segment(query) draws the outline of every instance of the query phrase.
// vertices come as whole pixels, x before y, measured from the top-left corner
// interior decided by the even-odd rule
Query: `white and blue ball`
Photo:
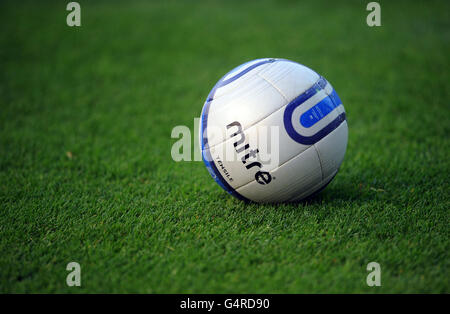
[[[203,108],[200,124],[200,139],[203,160],[209,171],[218,184],[228,192],[239,199],[260,202],[284,202],[300,200],[324,188],[335,176],[343,160],[346,151],[348,131],[344,107],[336,92],[326,79],[303,65],[284,59],[267,58],[250,61],[227,73],[215,86],[210,93]],[[261,130],[270,130],[275,127],[278,131],[271,134],[269,147],[274,158],[269,162],[260,156]]]

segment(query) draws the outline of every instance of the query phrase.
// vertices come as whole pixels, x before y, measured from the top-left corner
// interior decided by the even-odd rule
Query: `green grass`
[[[449,228],[450,120],[449,96],[450,8],[449,1],[382,1],[382,28],[366,26],[366,1],[251,1],[151,2],[81,1],[82,28],[66,27],[66,2],[0,2],[0,292],[271,293],[357,293],[450,292]],[[170,156],[172,127],[185,124],[193,130],[193,117],[198,117],[207,94],[217,80],[234,66],[259,57],[283,57],[303,63],[325,76],[337,90],[346,108],[349,127],[349,141],[346,157],[337,178],[316,198],[299,204],[265,205],[245,204],[227,195],[212,179],[201,162],[174,162]],[[374,260],[382,265],[382,287],[366,287],[366,265]],[[81,264],[82,287],[66,287],[66,265],[73,260]]]

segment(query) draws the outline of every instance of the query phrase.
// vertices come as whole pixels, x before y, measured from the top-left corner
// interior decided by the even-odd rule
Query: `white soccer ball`
[[[300,200],[324,188],[335,176],[343,160],[347,146],[348,130],[344,108],[337,94],[329,82],[312,70],[300,64],[284,59],[267,58],[250,61],[232,70],[219,80],[210,93],[204,105],[200,122],[200,140],[203,160],[208,170],[217,183],[230,194],[240,199],[258,202],[286,202]]]

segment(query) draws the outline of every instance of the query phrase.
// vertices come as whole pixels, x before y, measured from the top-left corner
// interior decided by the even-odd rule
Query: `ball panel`
[[[345,155],[348,137],[348,128],[347,123],[345,120],[340,126],[317,143],[316,142],[315,146],[318,152],[322,167],[324,177],[329,176],[334,173],[338,170],[343,160]]]
[[[306,198],[311,196],[316,193],[320,193],[332,180],[335,176],[337,174],[338,170],[335,171],[335,172],[327,177],[326,177],[319,183],[304,191],[298,195],[287,201],[291,202],[295,202],[300,201]]]
[[[228,95],[213,100],[210,106],[208,117],[207,135],[210,147],[226,140],[225,134],[226,126],[233,122],[237,121],[241,124],[243,129],[245,129],[261,120],[286,104],[285,100],[277,90],[270,84],[257,76],[245,86]]]
[[[304,92],[314,84],[320,77],[317,73],[303,65],[287,60],[279,59],[269,67],[262,69],[259,73],[259,75],[276,87],[288,102],[292,101],[296,97]]]
[[[272,183],[263,185],[253,181],[235,190],[245,197],[256,202],[280,202],[287,201],[302,194],[303,191],[307,190],[312,186],[319,185],[322,181],[322,173],[318,155],[314,147],[310,147],[290,160],[271,172],[272,178]]]
[[[301,134],[306,137],[312,136],[317,133],[332,121],[331,116],[335,116],[332,113],[325,116],[310,126],[305,126],[300,122],[303,117],[308,114],[312,115],[315,113],[309,113],[309,111],[315,109],[314,107],[329,96],[322,89],[313,96],[302,103],[292,111],[291,118],[291,122],[294,129],[297,133]]]
[[[237,79],[245,75],[257,67],[260,67],[256,70],[260,70],[262,66],[267,66],[268,63],[276,62],[274,58],[263,58],[261,59],[257,59],[249,61],[243,64],[238,66],[226,74],[218,81],[218,86],[216,87],[220,87],[225,86],[233,82]],[[251,72],[255,73],[255,71]]]
[[[258,62],[235,73],[226,76],[219,81],[215,86],[209,95],[208,99],[217,99],[226,95],[230,96],[232,93],[237,92],[247,84],[253,80],[262,78],[257,74],[265,68],[272,66],[274,59],[269,59],[268,63],[264,63],[265,61]]]
[[[281,109],[276,111],[261,121],[245,130],[242,127],[242,134],[234,135],[240,129],[235,125],[226,130],[226,140],[209,148],[219,170],[228,177],[230,185],[235,189],[256,179],[254,174],[261,169],[257,167],[245,168],[253,161],[257,161],[261,162],[263,170],[270,172],[310,147],[310,145],[305,145],[295,142],[287,133],[284,127],[279,125],[283,119],[283,110]],[[244,165],[242,158],[256,149],[258,150],[257,156],[250,156]],[[242,137],[245,139],[242,143],[234,144],[240,141]],[[248,144],[248,148],[244,149],[246,144]]]

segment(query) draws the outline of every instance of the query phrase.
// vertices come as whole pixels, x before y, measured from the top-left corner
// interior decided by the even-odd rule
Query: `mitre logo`
[[[245,144],[245,136],[242,130],[242,127],[240,123],[235,121],[225,126],[229,129],[234,127],[237,128],[235,132],[229,136],[231,138],[236,137],[236,141],[233,143],[235,150],[238,154],[244,154],[241,158],[242,163],[245,165],[246,169],[250,169],[256,166],[259,170],[255,173],[255,179],[258,183],[263,185],[268,184],[272,181],[272,177],[269,172],[263,171],[261,170],[262,166],[261,162],[248,160],[252,158],[256,159],[259,152],[258,148],[254,149],[251,149],[249,143]]]

